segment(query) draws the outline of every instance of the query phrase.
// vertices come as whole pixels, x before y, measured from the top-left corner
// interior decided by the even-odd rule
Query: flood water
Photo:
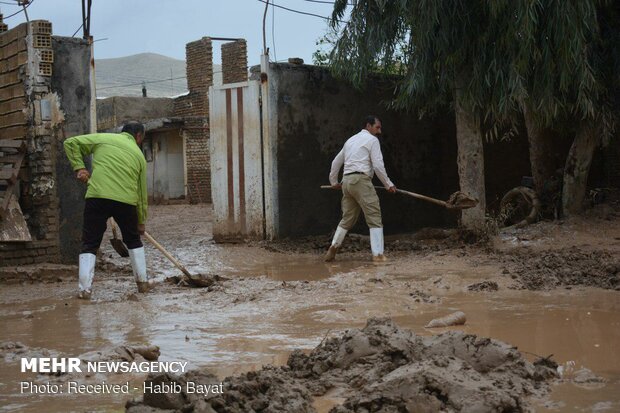
[[[531,359],[552,354],[557,363],[591,370],[608,382],[603,386],[585,388],[570,384],[555,385],[549,401],[536,405],[539,412],[620,411],[620,302],[618,292],[589,289],[560,290],[542,293],[527,291],[502,290],[492,293],[470,293],[456,292],[442,296],[438,302],[418,303],[402,291],[410,280],[422,277],[432,281],[436,276],[468,278],[457,269],[425,267],[406,276],[399,266],[376,267],[360,261],[348,261],[330,266],[307,257],[285,258],[285,265],[263,266],[227,274],[236,285],[223,293],[167,286],[136,301],[125,299],[129,283],[112,279],[102,280],[96,285],[101,296],[90,303],[72,299],[74,283],[2,286],[2,302],[0,306],[0,329],[3,341],[18,341],[30,347],[49,349],[73,358],[92,350],[118,345],[146,343],[160,346],[162,361],[188,361],[190,369],[207,367],[220,377],[260,368],[264,364],[284,365],[290,352],[297,348],[310,350],[326,337],[352,327],[362,327],[369,316],[390,316],[400,325],[421,334],[436,334],[446,329],[424,329],[429,320],[459,310],[467,313],[467,324],[455,328],[478,335],[492,337],[515,345]],[[0,373],[0,411],[38,412],[43,411],[122,411],[128,395],[85,396],[20,394],[19,382],[32,379],[19,371],[18,361],[3,363]],[[316,409],[324,412],[343,399],[328,395],[316,401]],[[129,380],[137,384],[143,377],[109,376],[107,382],[119,383]],[[309,283],[298,282],[295,289],[284,287],[282,281],[303,280],[304,273]],[[439,290],[446,289],[446,284],[431,282]]]

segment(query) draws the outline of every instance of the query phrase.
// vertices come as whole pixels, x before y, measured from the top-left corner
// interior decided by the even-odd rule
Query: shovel
[[[455,192],[449,197],[448,201],[444,201],[401,189],[396,189],[396,192],[439,205],[449,209],[467,209],[475,207],[478,203],[478,200],[471,197],[459,191]],[[321,189],[333,189],[333,187],[329,185],[322,185]],[[383,186],[375,186],[375,188],[381,189],[385,189]]]
[[[203,276],[202,274],[193,275],[176,259],[146,231],[144,233],[144,237],[154,246],[167,258],[180,270],[182,271],[185,276],[185,281],[189,284],[195,287],[208,287],[214,283],[215,281],[220,280],[218,276],[211,277],[207,276]]]
[[[116,223],[113,218],[110,218],[110,221],[112,229],[113,237],[110,242],[115,251],[122,257],[128,257],[129,255],[128,250],[122,240],[118,238],[117,229]]]

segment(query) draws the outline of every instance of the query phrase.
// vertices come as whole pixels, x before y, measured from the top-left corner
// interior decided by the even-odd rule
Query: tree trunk
[[[474,115],[461,106],[458,88],[455,93],[455,107],[458,153],[457,159],[460,188],[461,191],[468,195],[478,199],[478,204],[475,208],[467,209],[462,211],[462,225],[466,228],[478,231],[484,230],[485,222],[486,199],[485,194],[484,163],[482,135],[479,125]]]
[[[595,124],[583,122],[579,127],[576,133],[575,138],[568,154],[564,170],[562,197],[562,208],[565,216],[577,214],[582,211],[584,202],[589,171],[594,151],[599,141],[599,134]]]
[[[531,171],[534,183],[534,189],[539,196],[543,196],[545,184],[551,180],[555,172],[552,154],[553,154],[552,137],[548,129],[539,127],[532,114],[529,108],[524,107],[523,112],[528,136]]]

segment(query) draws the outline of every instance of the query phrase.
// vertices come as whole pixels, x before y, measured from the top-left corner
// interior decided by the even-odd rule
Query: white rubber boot
[[[335,233],[332,243],[325,256],[325,262],[329,262],[334,260],[337,252],[345,237],[348,231],[348,230],[342,228],[342,227],[338,226]]]
[[[94,277],[94,271],[96,260],[96,255],[89,253],[83,253],[79,255],[79,289],[78,298],[90,300],[92,292],[92,284]]]
[[[129,254],[133,272],[136,281],[138,292],[143,293],[148,292],[150,288],[146,271],[146,267],[145,252],[144,247],[139,247],[141,248],[129,249]]]
[[[370,239],[371,249],[373,257],[373,262],[383,262],[388,260],[384,255],[384,245],[383,228],[370,228]]]

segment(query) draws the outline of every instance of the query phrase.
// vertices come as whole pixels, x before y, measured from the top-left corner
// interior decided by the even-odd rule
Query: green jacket
[[[148,202],[146,176],[146,161],[142,152],[132,135],[125,133],[118,134],[106,133],[98,133],[72,137],[64,141],[64,149],[74,170],[85,169],[83,158],[92,154],[92,171],[85,198],[105,198],[137,206],[138,224],[144,224],[146,220]]]

